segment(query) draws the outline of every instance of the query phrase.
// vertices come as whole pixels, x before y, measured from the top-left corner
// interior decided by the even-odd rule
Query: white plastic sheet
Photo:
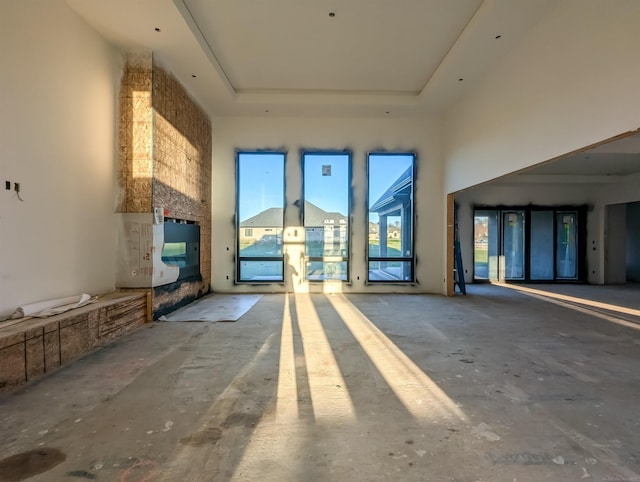
[[[16,319],[29,316],[34,317],[47,317],[62,313],[85,305],[94,301],[89,294],[83,293],[82,294],[69,297],[47,300],[25,305],[18,307],[12,315],[10,319]]]
[[[221,294],[210,294],[198,300],[165,316],[158,318],[162,321],[207,321],[211,322],[222,321],[236,321],[257,303],[262,295],[248,294],[227,295]]]

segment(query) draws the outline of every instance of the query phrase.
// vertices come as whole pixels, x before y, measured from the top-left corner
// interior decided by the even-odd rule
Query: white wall
[[[523,40],[512,56],[499,65],[447,114],[445,124],[445,192],[454,192],[537,163],[542,162],[640,127],[640,98],[637,94],[637,87],[640,83],[640,64],[637,60],[640,41],[640,2],[633,0],[602,1],[598,0],[562,0]]]
[[[444,288],[441,256],[445,223],[442,215],[444,196],[441,185],[442,173],[439,126],[435,121],[418,119],[264,118],[229,118],[213,120],[213,170],[212,193],[213,216],[212,237],[212,289],[219,292],[240,291],[271,291],[342,290],[348,292],[442,292]],[[302,182],[300,162],[300,149],[348,149],[352,151],[352,179],[351,269],[352,285],[326,283],[309,285],[294,275],[291,267],[287,267],[285,286],[273,284],[261,287],[234,284],[235,228],[234,224],[235,202],[235,149],[245,150],[264,149],[279,149],[288,151],[286,170],[286,227],[299,226],[299,210],[293,203],[302,197]],[[417,222],[415,228],[418,286],[366,286],[367,267],[366,262],[367,225],[366,212],[366,154],[378,150],[402,152],[413,151],[418,154],[415,188]],[[299,274],[303,274],[302,266],[293,266]]]
[[[114,166],[117,91],[122,67],[121,56],[60,0],[1,1],[0,11],[0,147],[0,317],[11,312],[20,304],[83,292],[95,294],[114,289],[115,279]],[[4,191],[5,180],[20,183],[22,203],[13,192]]]
[[[619,204],[640,201],[640,174],[634,174],[625,177],[623,182],[621,182],[609,185],[602,185],[598,191],[598,200],[602,205],[613,204]]]

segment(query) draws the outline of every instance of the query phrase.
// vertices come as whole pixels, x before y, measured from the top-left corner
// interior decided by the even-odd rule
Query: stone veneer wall
[[[124,73],[122,79],[119,100],[120,119],[119,132],[119,161],[118,173],[119,193],[117,207],[117,212],[128,213],[152,213],[153,144],[152,77],[152,54],[148,53],[132,53],[128,54]]]
[[[157,318],[209,292],[211,280],[211,174],[212,138],[210,121],[177,80],[158,66],[154,65],[151,53],[129,54],[126,69],[123,78],[120,99],[121,120],[120,133],[120,164],[118,177],[120,188],[118,207],[120,212],[152,212],[153,207],[164,208],[165,216],[195,222],[200,225],[200,277],[179,281],[153,289],[153,317]]]
[[[155,206],[163,207],[168,217],[193,221],[200,225],[200,266],[201,280],[183,281],[154,289],[154,316],[163,314],[209,292],[211,279],[211,170],[212,146],[211,125],[207,116],[190,98],[178,81],[159,67],[154,66],[153,71],[152,97],[154,134],[153,139],[153,201]]]

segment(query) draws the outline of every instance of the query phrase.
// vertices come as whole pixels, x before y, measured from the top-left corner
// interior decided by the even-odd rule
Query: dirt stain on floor
[[[43,447],[38,449],[13,455],[4,459],[0,460],[0,481],[5,482],[16,482],[24,480],[49,470],[66,460],[66,455],[59,450],[54,448]]]
[[[222,431],[218,427],[214,428],[206,428],[180,440],[182,444],[194,447],[198,447],[207,444],[216,444],[222,435]]]
[[[260,416],[255,414],[239,413],[234,412],[228,416],[223,424],[223,426],[225,429],[237,426],[243,426],[247,428],[252,428],[256,426],[260,419]]]

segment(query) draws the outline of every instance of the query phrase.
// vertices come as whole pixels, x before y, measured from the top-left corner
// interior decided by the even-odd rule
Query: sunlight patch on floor
[[[616,305],[594,301],[587,299],[574,297],[527,287],[501,283],[491,283],[499,286],[518,291],[528,296],[586,314],[623,326],[635,329],[640,331],[640,325],[626,320],[597,311],[595,309],[601,309],[616,312],[633,316],[640,317],[640,310],[637,310]]]
[[[447,420],[466,421],[466,415],[446,393],[441,389],[401,350],[379,329],[342,294],[326,296],[327,298],[397,397],[411,415],[419,421],[428,422]]]
[[[289,296],[285,295],[285,301],[282,324],[279,366],[277,395],[276,408],[276,418],[277,422],[283,422],[297,420],[299,415],[298,406],[298,396],[296,378],[295,355],[294,348],[291,313],[290,309]]]
[[[320,319],[309,294],[295,293],[295,307],[305,355],[309,387],[316,423],[352,423],[356,420],[354,407],[345,382]]]

